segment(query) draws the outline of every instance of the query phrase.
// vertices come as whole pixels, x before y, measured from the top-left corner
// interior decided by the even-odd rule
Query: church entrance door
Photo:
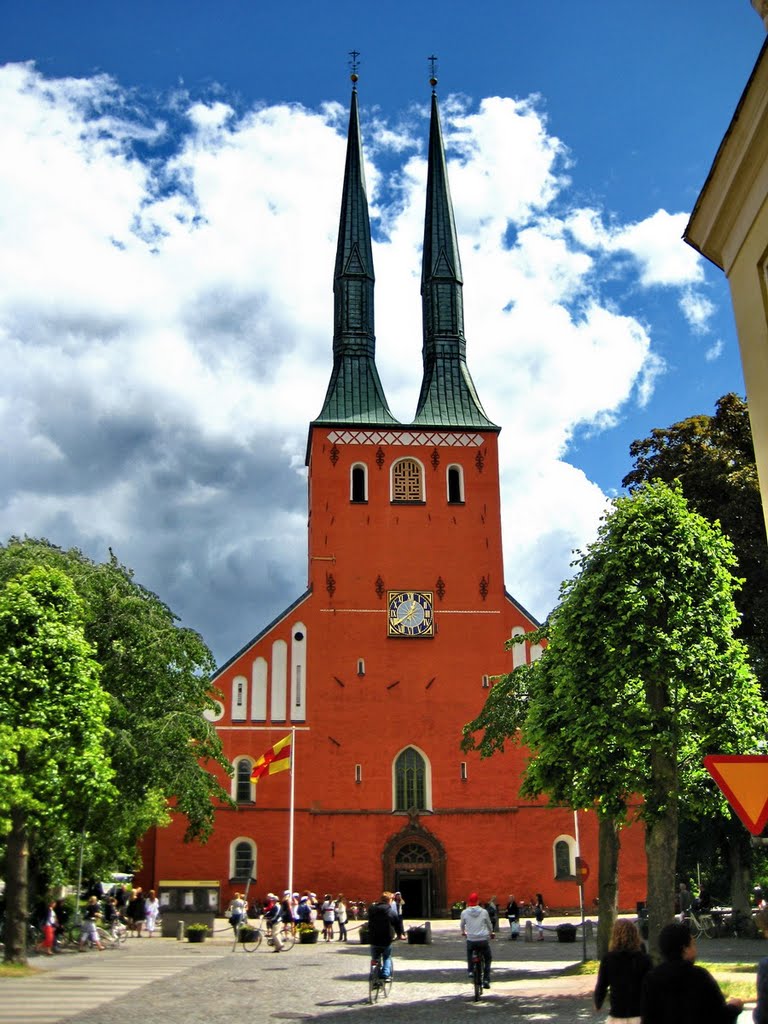
[[[397,870],[395,876],[396,889],[400,892],[405,903],[404,910],[404,918],[427,920],[432,916],[430,903],[431,883],[431,868],[422,869]]]

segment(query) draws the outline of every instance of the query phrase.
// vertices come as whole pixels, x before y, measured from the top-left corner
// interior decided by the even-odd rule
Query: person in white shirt
[[[460,922],[461,934],[467,939],[467,965],[469,976],[472,977],[472,956],[475,949],[480,951],[483,962],[483,987],[487,989],[490,985],[490,970],[492,959],[490,940],[495,936],[490,918],[486,910],[478,905],[479,901],[477,893],[471,893],[468,898],[467,905],[461,914]]]

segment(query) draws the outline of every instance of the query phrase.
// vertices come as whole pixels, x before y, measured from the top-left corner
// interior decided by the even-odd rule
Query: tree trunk
[[[614,922],[617,916],[618,870],[620,847],[619,828],[615,817],[599,815],[599,826],[598,915],[597,938],[597,957],[601,958],[607,953]]]
[[[649,952],[654,959],[658,959],[658,936],[662,928],[674,919],[675,882],[678,840],[679,814],[679,789],[676,753],[660,743],[652,745],[650,753],[650,776],[651,782],[646,799],[647,818],[645,843],[648,877],[648,889],[647,900],[649,936]]]
[[[26,937],[28,914],[28,858],[27,815],[22,809],[14,808],[11,812],[11,829],[7,838],[6,861],[6,902],[5,925],[5,944],[4,961],[25,964],[27,960]]]
[[[730,871],[730,898],[733,914],[750,915],[750,887],[751,859],[746,830],[742,827],[739,831],[731,828],[727,836],[728,860]]]

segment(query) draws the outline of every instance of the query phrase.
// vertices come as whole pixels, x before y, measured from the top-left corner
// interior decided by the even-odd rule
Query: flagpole
[[[292,726],[291,733],[291,762],[290,773],[291,777],[290,794],[289,837],[288,888],[292,896],[293,893],[293,858],[294,834],[295,781],[295,743],[296,729]]]

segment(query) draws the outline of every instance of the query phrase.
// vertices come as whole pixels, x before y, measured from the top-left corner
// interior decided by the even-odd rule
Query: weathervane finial
[[[428,59],[430,66],[430,77],[429,82],[434,92],[436,86],[438,81],[436,74],[437,58],[435,55],[431,55]]]
[[[358,76],[357,72],[359,67],[359,60],[360,52],[356,50],[349,51],[349,52],[350,59],[349,63],[351,70],[351,80],[355,85],[358,80]]]

